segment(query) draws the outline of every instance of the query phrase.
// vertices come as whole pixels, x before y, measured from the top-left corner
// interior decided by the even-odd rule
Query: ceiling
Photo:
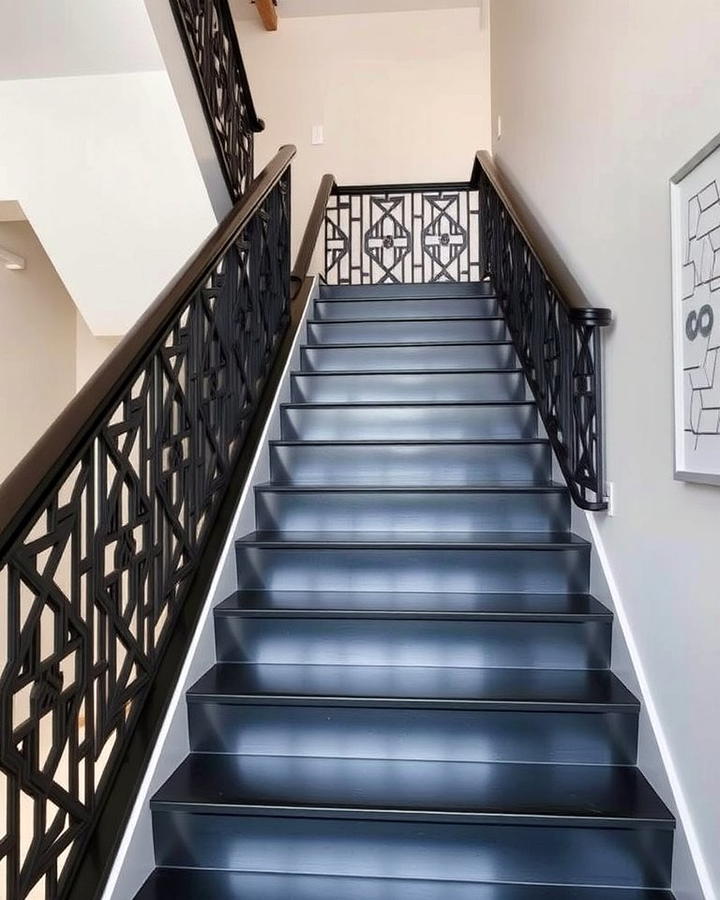
[[[279,18],[336,15],[359,13],[374,13],[468,7],[479,7],[483,0],[277,0]],[[257,15],[250,0],[232,0],[233,13],[239,18],[250,18]]]

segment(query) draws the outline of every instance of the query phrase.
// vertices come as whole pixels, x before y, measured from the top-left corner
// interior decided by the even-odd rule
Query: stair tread
[[[173,868],[159,868],[150,876],[135,900],[195,900],[199,897],[206,897],[210,900],[674,900],[671,892],[660,889],[631,889],[626,888],[486,883],[316,875],[304,875]]]
[[[316,377],[331,378],[339,376],[358,376],[363,377],[386,376],[394,376],[398,375],[416,377],[420,375],[427,376],[433,376],[437,375],[450,376],[469,374],[522,374],[524,370],[520,367],[468,367],[453,369],[376,369],[370,370],[356,369],[321,371],[294,370],[291,375],[295,377],[299,376],[312,378]]]
[[[424,706],[556,711],[604,711],[609,709],[638,712],[639,702],[610,670],[574,670],[437,667],[427,666],[372,666],[260,663],[220,663],[215,665],[192,686],[187,695],[191,702],[214,700],[218,702],[279,701],[301,705],[313,701],[322,705]]]
[[[508,346],[513,344],[512,339],[489,339],[485,340],[471,340],[419,341],[403,342],[400,346],[404,348],[416,346],[427,347],[460,346],[485,346],[489,345]],[[387,349],[389,345],[385,343],[372,342],[348,342],[328,344],[323,343],[301,344],[301,350],[312,350],[323,349],[334,350],[346,348],[380,348]]]
[[[332,818],[377,818],[515,824],[674,828],[673,816],[636,767],[541,763],[451,762],[443,761],[271,756],[191,753],[156,793],[151,802],[153,809],[182,809],[191,812],[249,815],[273,815]]]
[[[421,549],[440,547],[450,547],[462,549],[544,549],[583,548],[591,546],[585,539],[571,533],[559,532],[380,532],[254,531],[241,538],[239,543],[271,548],[288,546],[331,549],[392,547]]]
[[[480,313],[473,315],[463,314],[459,315],[425,316],[416,316],[411,319],[400,317],[393,318],[387,317],[356,317],[337,319],[312,318],[307,320],[307,325],[320,325],[378,323],[400,323],[404,324],[422,322],[465,321],[505,321],[503,314],[486,314]]]
[[[506,437],[508,438],[457,438],[435,439],[352,439],[348,440],[338,439],[277,440],[270,441],[271,446],[397,446],[429,446],[446,445],[461,446],[490,445],[494,446],[515,445],[538,445],[549,446],[549,439],[543,438]]]
[[[350,402],[342,401],[312,402],[290,402],[281,404],[281,408],[286,409],[339,408],[360,408],[435,407],[532,407],[536,405],[534,400],[505,400],[501,401],[461,400],[444,401],[424,400],[411,401],[407,400],[387,401],[354,401]]]
[[[569,621],[612,620],[612,613],[601,603],[588,594],[500,593],[491,594],[473,593],[400,592],[260,591],[245,590],[235,592],[215,607],[215,615],[257,614],[262,615],[307,615],[326,616],[330,614],[350,617],[403,616],[444,619],[456,617],[524,621]]]
[[[522,484],[516,483],[502,484],[422,485],[382,484],[311,484],[307,483],[291,484],[276,482],[267,482],[256,485],[256,491],[282,493],[313,493],[317,492],[330,493],[377,493],[450,494],[480,493],[485,494],[507,493],[520,494],[566,494],[568,489],[565,485],[550,482],[542,484]]]

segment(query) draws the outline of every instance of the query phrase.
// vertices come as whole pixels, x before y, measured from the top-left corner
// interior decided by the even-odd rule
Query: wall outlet
[[[312,145],[320,145],[324,144],[324,125],[312,125],[312,134],[311,141]]]
[[[502,137],[502,117],[498,114],[497,119],[496,139],[499,141]]]
[[[611,517],[616,516],[615,490],[615,484],[609,481],[606,485],[606,495],[607,505],[606,514]]]

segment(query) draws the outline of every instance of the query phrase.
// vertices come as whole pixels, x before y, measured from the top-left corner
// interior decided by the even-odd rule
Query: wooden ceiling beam
[[[266,30],[275,32],[278,28],[278,22],[277,9],[273,0],[255,0],[255,4],[260,17]]]

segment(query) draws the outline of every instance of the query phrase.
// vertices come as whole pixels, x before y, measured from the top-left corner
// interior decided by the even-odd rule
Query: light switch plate
[[[312,145],[320,145],[324,144],[324,129],[323,125],[312,125],[312,136],[311,141]]]

